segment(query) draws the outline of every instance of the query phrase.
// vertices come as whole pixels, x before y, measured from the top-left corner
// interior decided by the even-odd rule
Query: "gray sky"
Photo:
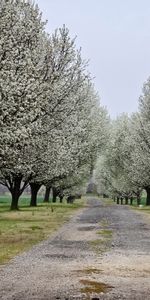
[[[60,27],[64,24],[69,28],[72,37],[77,36],[76,45],[82,47],[82,54],[83,58],[90,59],[89,69],[94,79],[96,89],[99,93],[101,98],[101,103],[108,108],[109,113],[113,117],[122,112],[129,112],[136,111],[138,106],[138,100],[144,82],[150,75],[150,0],[36,0],[40,8],[43,12],[43,17],[48,20],[47,31],[52,32],[55,28]]]

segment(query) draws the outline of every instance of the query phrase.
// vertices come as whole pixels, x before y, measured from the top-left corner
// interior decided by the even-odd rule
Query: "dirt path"
[[[83,299],[112,299],[145,300],[150,299],[150,222],[144,219],[144,215],[138,213],[125,206],[109,205],[105,205],[98,200],[90,198],[88,202],[88,207],[77,213],[70,222],[64,225],[53,237],[12,260],[9,264],[0,270],[0,299],[6,300],[53,300],[58,299],[62,300]]]

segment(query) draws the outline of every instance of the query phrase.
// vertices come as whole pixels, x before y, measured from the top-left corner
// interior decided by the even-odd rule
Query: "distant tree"
[[[133,170],[133,166],[132,157],[134,150],[132,143],[134,143],[132,134],[131,129],[131,120],[127,115],[123,114],[114,121],[112,123],[109,142],[106,150],[102,157],[100,157],[97,163],[96,168],[96,179],[98,187],[104,192],[108,193],[114,197],[122,198],[126,198],[126,203],[128,202],[128,198],[132,197],[137,194],[141,187],[139,183],[131,175],[131,171]]]
[[[130,167],[130,173],[134,181],[137,182],[140,187],[146,190],[147,194],[147,199],[145,204],[150,205],[150,79],[148,79],[143,88],[143,93],[141,97],[139,99],[139,112],[133,115],[132,120],[132,139],[131,141],[133,150],[132,153],[131,157],[132,159],[132,163]]]

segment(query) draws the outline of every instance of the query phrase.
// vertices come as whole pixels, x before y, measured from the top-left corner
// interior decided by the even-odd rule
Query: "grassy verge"
[[[112,205],[117,204],[117,201],[115,201],[115,203],[113,199],[105,198],[107,199],[103,198],[101,199],[106,205],[110,206],[108,205]],[[140,202],[140,204],[144,206],[146,209],[146,197],[141,197]],[[133,202],[131,206],[131,207],[135,208],[133,207],[137,208],[138,207],[137,204],[137,200],[135,199],[133,199]],[[123,199],[123,205],[125,205],[125,199]],[[130,198],[128,201],[128,205],[130,205]],[[119,203],[121,206],[121,202],[119,199]]]
[[[146,197],[141,197],[140,202],[140,204],[145,206],[146,204]],[[131,205],[137,207],[137,200],[135,198],[133,201],[133,205]]]
[[[150,215],[150,206],[145,206],[143,205],[142,207],[134,206],[132,206],[132,209],[134,209],[138,211],[140,211],[144,213],[149,213]]]
[[[10,211],[10,199],[7,197],[0,197],[0,264],[3,264],[7,262],[13,257],[19,253],[30,248],[33,245],[46,238],[61,226],[64,222],[68,221],[70,217],[74,211],[84,206],[84,200],[76,200],[74,204],[59,203],[51,204],[52,203],[44,204],[42,203],[40,197],[38,200],[38,206],[35,208],[31,208],[27,206],[29,202],[29,198],[22,198],[20,202],[20,211]]]

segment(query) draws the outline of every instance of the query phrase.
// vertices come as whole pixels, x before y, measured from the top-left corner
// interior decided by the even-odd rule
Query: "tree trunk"
[[[68,204],[72,204],[74,202],[75,198],[76,197],[71,195],[67,197],[67,202]]]
[[[146,187],[145,189],[147,193],[146,204],[147,206],[150,205],[150,187]]]
[[[63,195],[61,195],[60,197],[59,195],[60,201],[61,204],[63,201]]]
[[[30,206],[33,207],[37,206],[37,195],[39,190],[41,186],[41,184],[34,183],[30,183],[31,193],[31,197]]]
[[[15,176],[14,178],[12,188],[11,186],[10,190],[12,197],[11,205],[10,209],[13,210],[18,210],[18,204],[19,198],[23,191],[21,193],[21,185],[22,177],[19,177]]]
[[[133,203],[133,197],[131,195],[130,200],[130,205],[134,204]]]
[[[117,204],[119,204],[119,201],[120,199],[117,195]]]
[[[57,195],[57,190],[54,186],[52,189],[53,193],[53,197],[52,202],[55,203],[56,203]]]
[[[44,199],[43,203],[44,202],[49,202],[50,193],[51,189],[51,187],[46,187]]]
[[[121,205],[123,205],[123,198],[121,196]]]
[[[141,196],[140,192],[137,192],[136,196],[137,204],[138,205],[142,204],[141,203]]]
[[[128,201],[129,199],[127,195],[125,198],[125,205],[128,205]]]
[[[58,193],[58,196],[60,200],[60,203],[64,202],[63,201],[64,196],[63,191],[63,189],[60,189]]]

